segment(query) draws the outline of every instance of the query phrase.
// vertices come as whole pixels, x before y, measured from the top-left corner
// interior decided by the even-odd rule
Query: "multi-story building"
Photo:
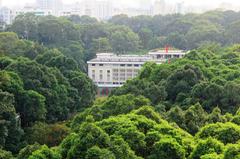
[[[129,15],[127,16],[132,17],[142,15],[148,15],[150,16],[152,14],[151,9],[134,8],[120,8],[122,9],[117,8],[119,9],[114,9],[114,14],[112,15],[117,15],[124,14]]]
[[[77,2],[72,5],[68,9],[64,9],[61,13],[62,16],[77,15],[81,16],[85,15],[97,18],[99,20],[106,20],[112,17],[113,15],[113,6],[111,1],[103,0],[99,1],[95,0],[84,0],[81,2]]]
[[[143,65],[147,62],[155,62],[158,64],[164,63],[169,60],[173,58],[182,58],[185,54],[186,53],[180,50],[171,50],[165,49],[167,50],[155,50],[151,51],[146,55],[118,55],[111,53],[99,53],[96,58],[92,60],[87,62],[88,64],[88,75],[98,87],[98,95],[107,95],[111,89],[118,87],[121,87],[127,80],[135,78],[138,74]]]
[[[96,5],[95,15],[98,19],[103,20],[110,19],[113,15],[113,6],[112,2],[108,1],[99,1]]]
[[[57,9],[62,8],[62,1],[60,0],[38,0],[36,1],[37,5],[36,3],[38,9],[41,9],[46,10],[44,9],[48,10],[53,9]]]
[[[0,23],[4,25],[6,25],[11,24],[14,18],[13,13],[14,12],[10,9],[6,7],[2,7],[2,9],[0,6]]]
[[[157,0],[154,2],[153,11],[153,15],[165,15],[167,12],[167,5],[165,1],[166,0]]]
[[[14,14],[14,18],[15,17],[19,15],[27,13],[31,13],[37,16],[45,16],[54,15],[53,11],[51,10],[46,10],[31,8],[23,8],[25,9],[15,10],[13,16]]]
[[[180,3],[176,3],[175,13],[180,14],[184,14],[184,2],[178,2]]]
[[[63,7],[62,0],[37,0],[36,3],[36,5],[37,9],[42,10],[51,10],[53,13],[53,15],[58,16],[59,16],[59,12],[61,11]]]

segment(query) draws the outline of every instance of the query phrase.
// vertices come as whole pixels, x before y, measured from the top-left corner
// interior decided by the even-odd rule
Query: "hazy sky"
[[[197,0],[164,0],[168,3],[181,2],[185,2],[185,4],[194,5],[205,5],[203,4],[210,5],[216,5],[216,6],[223,2],[229,3],[233,5],[240,5],[240,0],[199,0],[201,1]],[[24,5],[26,3],[32,3],[36,1],[34,0],[2,0],[3,5],[7,6],[18,5]],[[111,0],[113,1],[117,1],[122,3],[125,4],[133,5],[138,3],[138,2],[142,0]],[[70,3],[77,1],[82,1],[80,0],[63,0],[63,2],[67,4]],[[151,1],[155,1],[153,0],[148,0]]]

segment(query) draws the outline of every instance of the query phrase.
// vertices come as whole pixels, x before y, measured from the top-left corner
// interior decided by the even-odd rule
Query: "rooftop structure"
[[[87,62],[88,64],[88,74],[89,78],[91,78],[98,87],[99,92],[97,93],[100,95],[106,95],[110,92],[112,88],[121,87],[127,80],[135,78],[138,74],[143,65],[147,62],[156,62],[157,64],[161,64],[174,58],[182,58],[186,54],[184,51],[180,50],[170,50],[167,48],[164,50],[153,50],[148,53],[149,54],[143,55],[118,55],[111,53],[99,53],[96,58],[91,60]]]

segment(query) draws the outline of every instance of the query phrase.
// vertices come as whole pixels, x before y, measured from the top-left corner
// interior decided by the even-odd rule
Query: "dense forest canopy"
[[[6,29],[9,31],[16,32],[20,38],[34,41],[40,44],[44,44],[50,47],[57,47],[64,54],[71,57],[74,57],[79,64],[82,64],[82,60],[88,60],[92,58],[96,52],[102,52],[113,51],[117,53],[136,53],[147,52],[147,50],[163,47],[166,45],[170,45],[175,48],[187,50],[193,49],[209,42],[218,43],[223,46],[240,42],[239,34],[240,22],[240,13],[232,11],[210,11],[202,14],[189,14],[183,15],[179,14],[165,15],[167,16],[157,15],[153,17],[149,16],[143,16],[129,17],[126,15],[118,15],[105,22],[97,21],[96,19],[86,16],[79,17],[74,15],[70,17],[62,17],[58,18],[50,16],[44,17],[40,17],[30,14],[26,14],[18,16],[13,23]]]
[[[147,159],[239,159],[240,155],[240,46],[240,28],[239,23],[240,13],[231,11],[212,11],[201,14],[196,14],[156,16],[152,17],[146,16],[128,17],[124,15],[116,16],[106,22],[100,22],[93,18],[87,16],[55,17],[51,16],[41,17],[30,14],[19,15],[12,25],[8,26],[5,31],[0,33],[0,159]],[[165,64],[146,63],[137,78],[129,81],[122,87],[114,90],[110,96],[96,99],[96,87],[86,74],[86,61],[94,57],[97,52],[107,52],[112,51],[119,54],[142,54],[151,49],[163,47],[170,44],[174,48],[190,50],[184,59],[174,59]]]

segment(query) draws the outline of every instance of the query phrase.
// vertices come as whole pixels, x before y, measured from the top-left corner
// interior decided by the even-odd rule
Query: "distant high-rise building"
[[[176,3],[176,5],[175,12],[179,14],[183,14],[184,12],[183,6],[184,8],[184,2],[178,2],[180,3]]]
[[[108,19],[113,16],[113,7],[112,2],[111,2],[107,0],[103,1],[89,0],[84,0],[82,3],[78,3],[78,6],[74,6],[73,10],[74,10],[75,13],[78,13],[78,15],[86,15],[94,17],[101,20]]]
[[[149,0],[139,0],[139,8],[141,9],[145,9],[146,10],[151,8],[151,1]]]
[[[227,10],[232,10],[230,9],[235,10],[237,9],[230,3],[229,3],[224,2],[220,4],[218,8],[219,9],[224,11]]]
[[[84,0],[82,6],[84,12],[83,13],[84,15],[93,16],[94,16],[94,11],[96,11],[96,5],[97,1],[95,0]]]
[[[1,23],[7,24],[11,24],[13,19],[13,14],[11,9],[10,11],[10,9],[6,7],[2,7],[1,9],[0,7],[0,23],[3,24]]]
[[[165,0],[156,0],[154,4],[153,10],[153,14],[155,15],[162,14],[160,15],[165,15],[167,10],[167,6],[165,2]]]
[[[62,0],[37,0],[37,7],[38,9],[49,10],[56,10],[54,11],[58,10],[61,10],[62,8]]]
[[[109,1],[101,1],[96,4],[97,6],[96,5],[95,16],[99,19],[108,19],[112,17],[113,13],[113,6],[111,2]]]

